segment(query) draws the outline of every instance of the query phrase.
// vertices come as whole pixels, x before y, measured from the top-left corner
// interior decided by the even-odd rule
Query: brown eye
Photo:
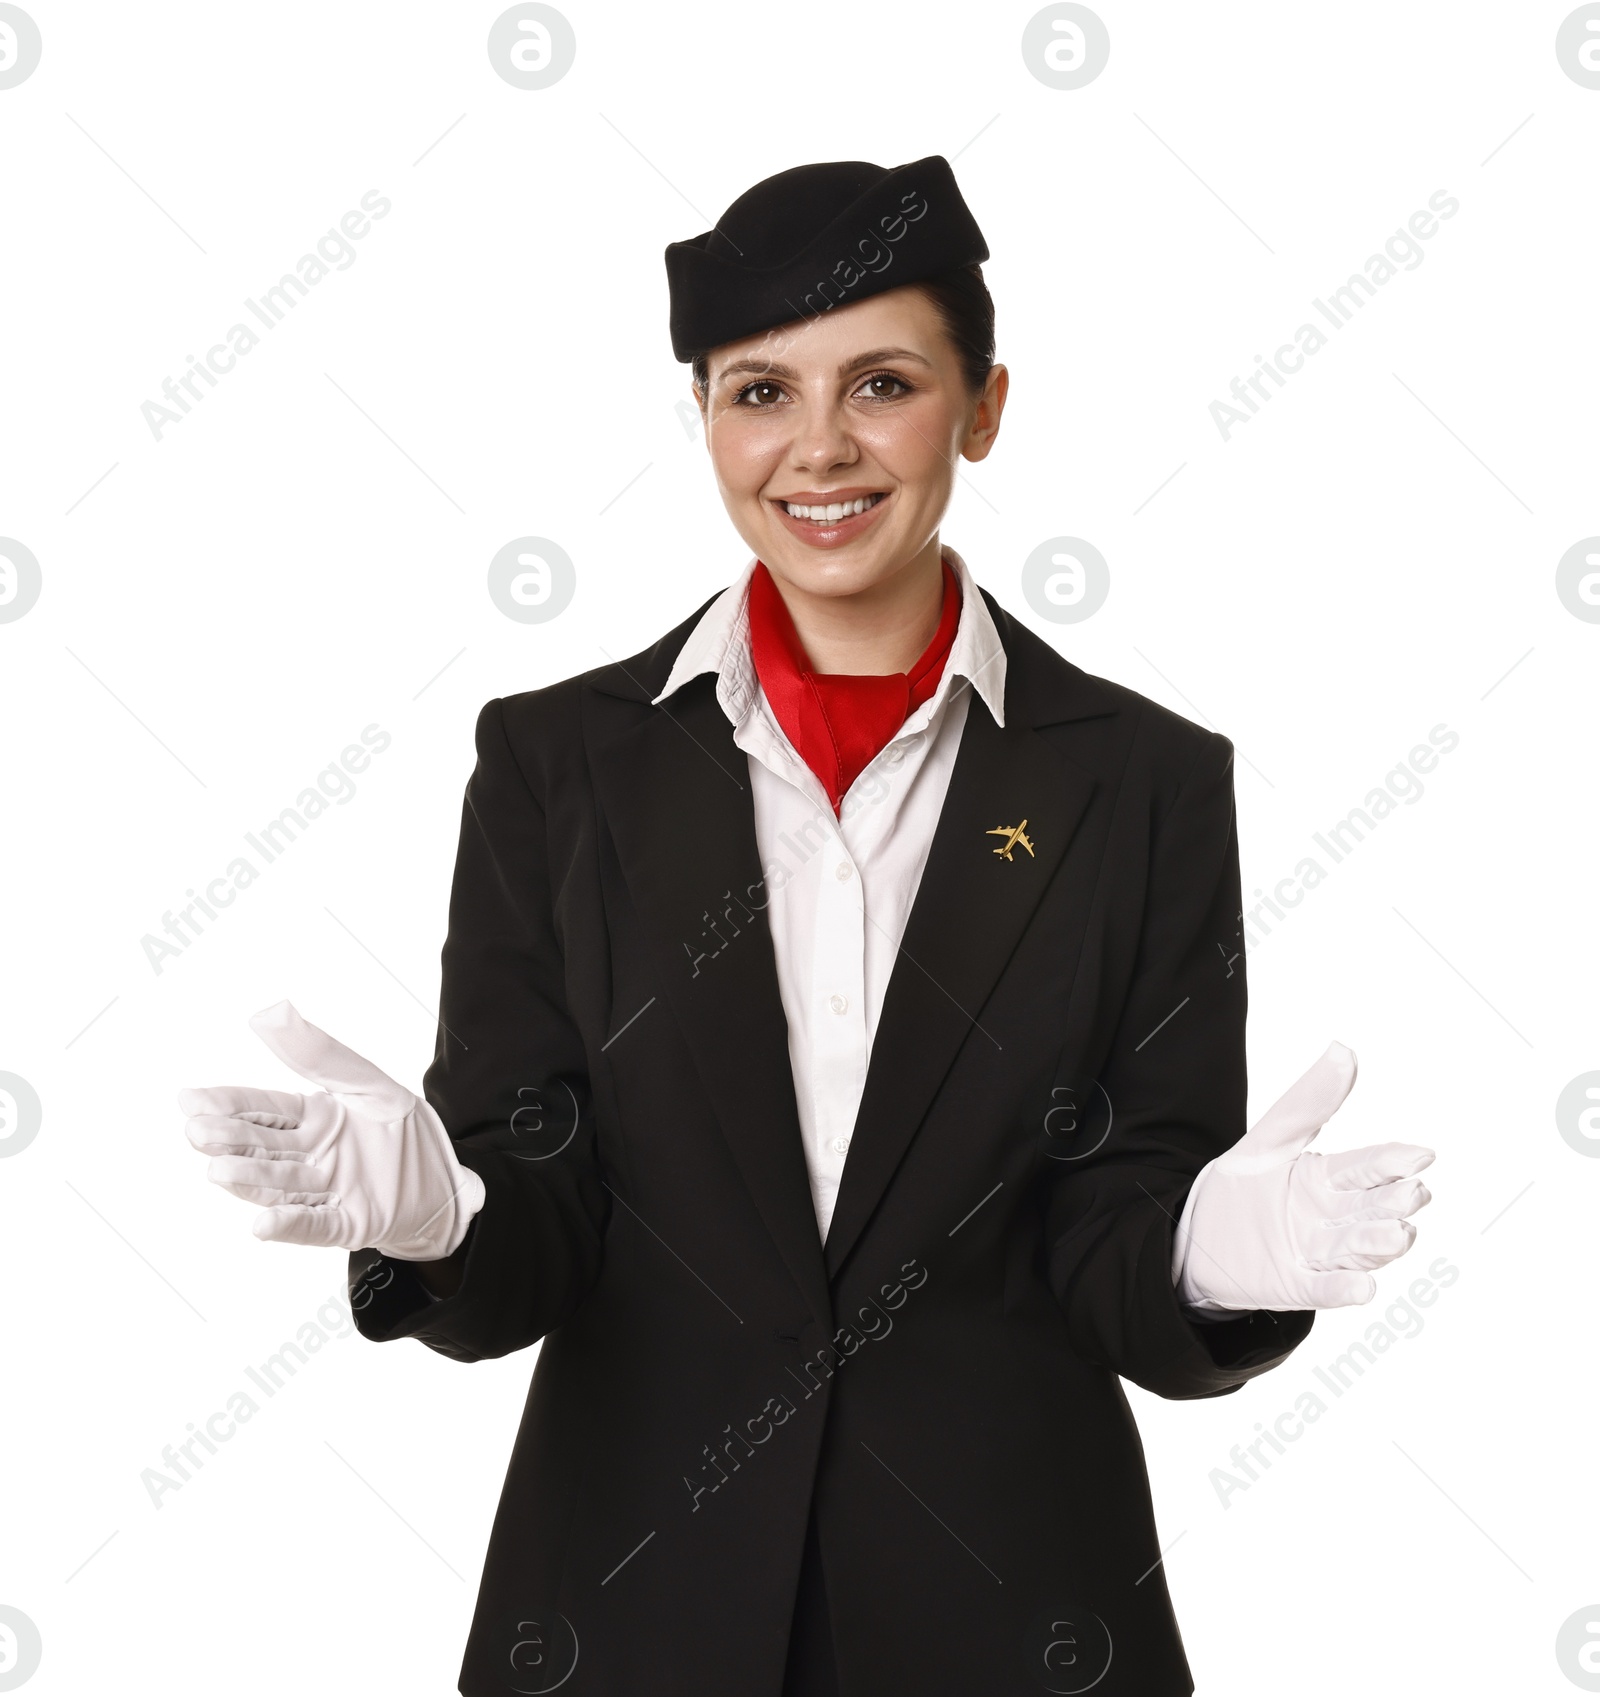
[[[735,404],[761,406],[773,404],[781,393],[777,385],[769,381],[759,380],[746,386],[735,398]]]
[[[895,375],[888,373],[877,373],[866,379],[860,392],[873,399],[882,400],[897,398],[901,394],[910,392],[910,386]]]

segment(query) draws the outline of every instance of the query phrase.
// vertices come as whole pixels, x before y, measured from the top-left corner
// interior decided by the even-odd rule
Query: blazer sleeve
[[[440,1018],[435,1057],[424,1078],[424,1093],[454,1140],[457,1159],[482,1177],[487,1196],[465,1239],[462,1283],[454,1296],[433,1300],[410,1264],[365,1248],[350,1256],[348,1287],[357,1328],[375,1342],[413,1336],[444,1355],[466,1362],[498,1357],[533,1343],[563,1324],[591,1289],[599,1272],[610,1198],[602,1182],[584,1049],[564,991],[564,963],[555,921],[545,815],[508,741],[501,700],[483,707],[476,726],[476,765],[466,789],[442,963]]]
[[[1252,1311],[1226,1321],[1195,1321],[1179,1301],[1170,1273],[1176,1225],[1198,1170],[1244,1135],[1246,1107],[1246,992],[1231,741],[1211,732],[1168,810],[1152,829],[1144,912],[1134,971],[1099,1081],[1109,1102],[1110,1126],[1098,1148],[1052,1175],[1045,1212],[1049,1277],[1078,1353],[1164,1398],[1195,1398],[1224,1394],[1281,1362],[1310,1331],[1313,1312]]]

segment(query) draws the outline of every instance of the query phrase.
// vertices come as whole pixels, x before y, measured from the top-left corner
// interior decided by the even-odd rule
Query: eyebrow
[[[908,349],[887,347],[868,351],[843,362],[838,368],[837,376],[844,377],[858,369],[896,359],[909,359],[932,370],[931,361]],[[779,362],[752,357],[747,359],[731,362],[716,373],[718,381],[730,376],[749,373],[793,379],[799,375],[794,369]]]

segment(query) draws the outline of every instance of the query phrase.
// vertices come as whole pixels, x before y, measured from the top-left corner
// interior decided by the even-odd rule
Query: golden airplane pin
[[[1010,861],[1014,850],[1018,847],[1025,849],[1030,857],[1034,857],[1034,846],[1024,832],[1028,819],[1024,818],[1016,827],[1003,826],[994,828],[984,834],[1003,836],[1007,840],[992,852]]]

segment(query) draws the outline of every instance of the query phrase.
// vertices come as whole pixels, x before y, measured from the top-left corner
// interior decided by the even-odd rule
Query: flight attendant
[[[456,1361],[484,1360],[542,1341],[484,1566],[460,1691],[814,1697],[1086,1691],[1180,1697],[1193,1688],[1165,1585],[1142,1453],[1120,1379],[1173,1399],[1224,1395],[1287,1357],[1321,1308],[1371,1300],[1375,1270],[1411,1246],[1430,1150],[1397,1142],[1327,1157],[1307,1147],[1354,1083],[1355,1057],[1337,1043],[1246,1134],[1245,981],[1230,741],[1062,658],[991,598],[939,532],[958,465],[994,448],[1008,391],[981,266],[989,250],[942,157],[888,169],[855,161],[802,166],[756,184],[707,233],[667,248],[673,353],[690,367],[718,491],[751,557],[735,581],[640,654],[481,710],[444,948],[438,1045],[420,1097],[279,1003],[251,1023],[312,1094],[233,1087],[183,1092],[189,1135],[217,1183],[259,1206],[257,1237],[348,1249],[355,1320],[369,1339],[415,1338]]]

